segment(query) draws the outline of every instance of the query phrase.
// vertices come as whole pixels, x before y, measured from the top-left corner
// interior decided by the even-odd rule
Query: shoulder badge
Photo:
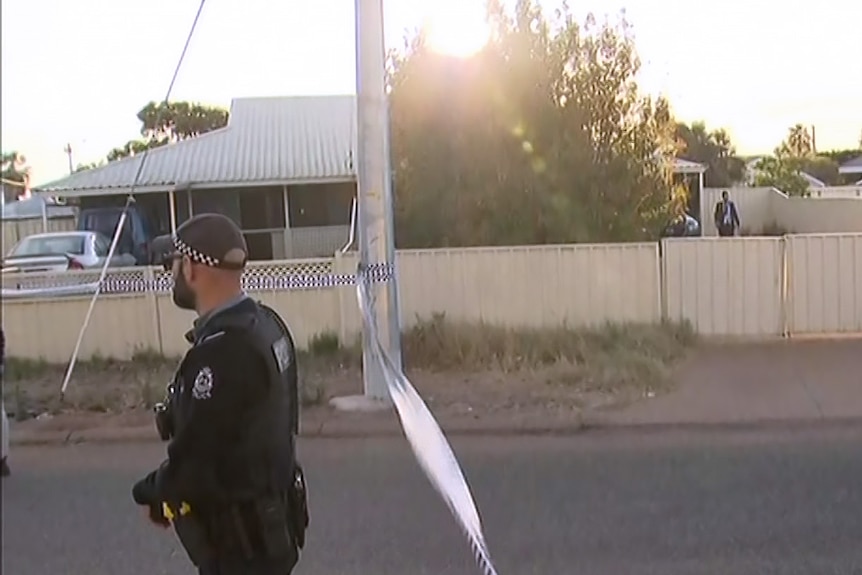
[[[220,331],[216,332],[206,336],[200,340],[199,344],[202,344],[216,339],[222,336],[227,332],[224,331]]]
[[[207,367],[203,367],[198,373],[194,380],[192,392],[193,398],[197,400],[202,400],[210,398],[213,385],[213,374],[211,368]]]

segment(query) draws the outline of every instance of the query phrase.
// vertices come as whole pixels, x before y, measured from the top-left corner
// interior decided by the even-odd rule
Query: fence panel
[[[444,311],[449,319],[465,321],[483,321],[504,325],[526,327],[554,326],[566,323],[574,326],[595,325],[607,322],[656,322],[661,316],[657,243],[631,243],[625,244],[576,245],[428,250],[408,250],[398,252],[399,292],[403,324],[410,325],[417,318]]]
[[[788,275],[787,307],[788,313],[788,330],[791,335],[802,334],[862,333],[862,233],[850,234],[786,235]]]
[[[3,323],[8,356],[61,363],[68,361],[71,355],[90,302],[90,296],[17,300],[4,300],[2,304]],[[106,358],[129,359],[138,351],[158,349],[159,336],[155,320],[155,310],[145,294],[103,295],[95,306],[89,327],[82,342],[80,357],[86,359],[98,356]]]
[[[729,336],[777,336],[783,334],[783,242],[781,238],[737,237],[733,238],[701,238],[667,239],[662,241],[663,279],[665,294],[666,317],[673,320],[690,320],[699,334]]]

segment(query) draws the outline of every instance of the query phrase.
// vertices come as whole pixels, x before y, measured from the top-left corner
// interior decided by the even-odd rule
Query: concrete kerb
[[[808,428],[837,428],[862,426],[862,416],[827,419],[767,419],[718,423],[681,422],[667,423],[618,423],[597,419],[592,421],[576,418],[554,421],[526,421],[515,423],[508,421],[495,422],[483,420],[442,422],[441,426],[448,437],[491,436],[497,437],[572,436],[581,434],[650,433],[690,431],[695,432],[742,432],[762,430],[781,430],[796,431]],[[76,431],[56,431],[13,433],[11,440],[12,446],[33,446],[118,443],[159,442],[158,434],[151,426],[127,428],[95,428]],[[404,433],[396,421],[364,421],[360,426],[352,422],[326,422],[305,426],[299,436],[306,438],[335,439],[351,439],[401,437]]]
[[[159,436],[152,425],[121,428],[93,428],[77,430],[13,430],[10,438],[12,446],[65,445],[84,443],[115,443],[160,442]],[[496,436],[567,435],[577,433],[584,428],[581,418],[571,418],[567,420],[551,421],[526,421],[466,419],[440,422],[445,434],[449,436]],[[395,418],[372,418],[357,420],[336,420],[303,423],[299,436],[305,438],[346,439],[389,437],[403,437],[403,430]]]

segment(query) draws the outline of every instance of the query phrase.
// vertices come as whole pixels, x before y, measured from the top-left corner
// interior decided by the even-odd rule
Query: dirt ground
[[[682,415],[703,419],[727,417],[719,412],[769,414],[811,409],[862,416],[862,340],[784,342],[748,344],[698,344],[679,359],[668,363],[668,378],[663,386],[640,386],[624,381],[637,373],[625,368],[615,378],[628,384],[622,388],[608,389],[570,384],[571,372],[561,376],[559,364],[532,370],[408,370],[408,376],[437,417],[468,416],[503,418],[563,418],[589,412],[602,412],[649,420],[671,420]],[[144,369],[123,364],[85,365],[75,374],[64,402],[58,396],[63,370],[56,368],[28,374],[13,386],[4,386],[6,407],[18,420],[40,421],[40,428],[84,428],[107,425],[132,426],[152,423],[150,405],[160,400],[172,370],[169,364],[159,363]],[[342,364],[336,357],[329,360],[316,358],[300,365],[305,391],[304,414],[314,419],[332,411],[327,402],[332,397],[362,393],[362,378],[359,366]]]

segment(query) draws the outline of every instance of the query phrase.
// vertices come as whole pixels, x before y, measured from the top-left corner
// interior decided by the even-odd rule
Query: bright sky
[[[862,127],[862,76],[859,57],[862,2],[827,0],[779,3],[775,0],[732,0],[694,5],[682,0],[577,0],[577,13],[615,14],[623,7],[635,28],[639,52],[643,60],[642,86],[651,93],[665,92],[682,120],[704,119],[710,127],[728,127],[741,154],[770,152],[783,137],[788,127],[798,122],[816,126],[818,149],[855,147]],[[2,0],[2,149],[22,151],[28,158],[36,184],[64,176],[69,169],[63,146],[71,142],[75,164],[98,160],[111,149],[139,135],[136,113],[148,100],[162,100],[199,0]],[[232,97],[307,94],[350,93],[355,90],[353,0],[208,0],[172,97],[228,106]],[[438,48],[458,53],[472,50],[483,40],[483,0],[388,0],[385,4],[388,45],[400,44],[404,29],[414,28],[431,19]],[[543,3],[552,9],[557,2],[547,0]]]

